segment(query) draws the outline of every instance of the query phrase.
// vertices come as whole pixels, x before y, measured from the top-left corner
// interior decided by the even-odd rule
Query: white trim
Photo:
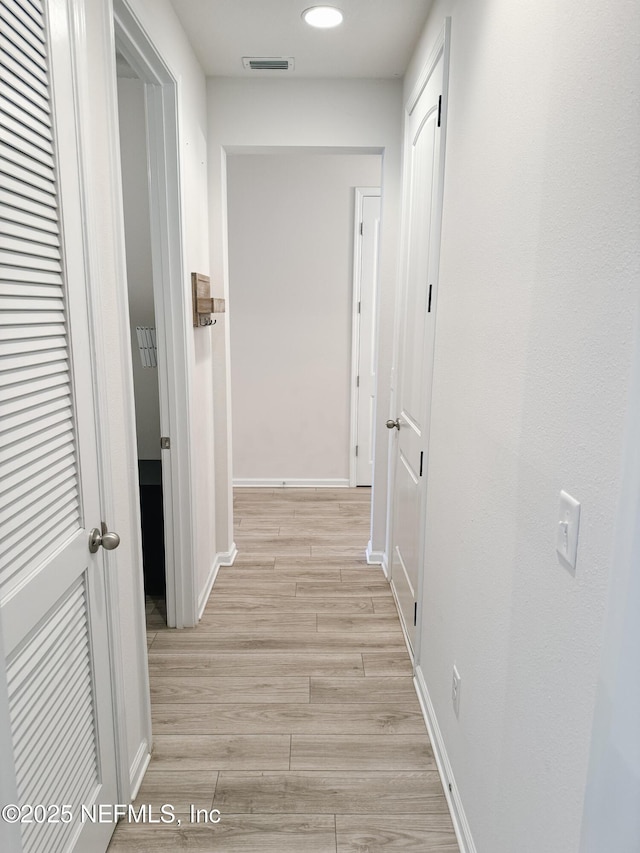
[[[370,539],[367,544],[366,551],[366,560],[368,564],[373,565],[379,565],[384,566],[385,560],[385,555],[383,551],[372,551],[372,542]]]
[[[361,327],[361,315],[357,309],[361,300],[362,251],[363,237],[360,228],[363,218],[364,198],[369,197],[381,198],[381,187],[355,187],[354,219],[352,297],[351,380],[350,436],[349,451],[349,487],[357,487],[357,460],[355,447],[358,443],[358,393],[357,378],[359,366]],[[375,336],[375,329],[371,329],[371,334]]]
[[[209,575],[203,589],[199,595],[198,606],[198,620],[201,619],[219,570],[221,566],[232,566],[238,553],[235,543],[232,543],[232,547],[229,551],[216,554],[215,558],[210,570]]]
[[[197,589],[194,557],[195,527],[193,508],[195,504],[191,446],[191,415],[192,383],[190,350],[193,344],[189,331],[191,322],[190,291],[183,285],[187,278],[183,249],[181,176],[177,81],[158,52],[144,28],[124,0],[114,0],[114,20],[118,49],[145,84],[154,298],[158,345],[158,380],[160,395],[161,434],[171,437],[171,451],[162,451],[167,595],[167,622],[170,627],[194,626],[197,622]],[[135,447],[135,434],[130,437]]]
[[[146,740],[143,740],[138,749],[135,757],[132,763],[129,774],[130,778],[130,800],[133,801],[137,796],[147,769],[151,759],[151,752],[149,744]]]
[[[346,478],[326,479],[282,478],[233,478],[233,487],[273,488],[350,488],[349,480]]]
[[[452,820],[457,839],[462,853],[477,853],[476,848],[450,762],[447,753],[446,748],[424,677],[421,667],[417,665],[415,669],[414,685],[423,714]]]

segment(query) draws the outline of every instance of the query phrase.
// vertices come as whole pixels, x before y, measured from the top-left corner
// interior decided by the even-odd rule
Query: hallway
[[[172,803],[182,826],[120,823],[109,849],[111,853],[189,850],[211,853],[375,853],[382,850],[415,853],[457,853],[458,848],[413,684],[410,664],[391,593],[379,567],[368,567],[363,556],[369,528],[370,489],[235,489],[234,506],[238,555],[234,565],[220,570],[199,628],[177,632],[148,626],[154,750],[136,805]],[[195,825],[189,822],[189,803],[200,809],[219,809],[219,824]]]

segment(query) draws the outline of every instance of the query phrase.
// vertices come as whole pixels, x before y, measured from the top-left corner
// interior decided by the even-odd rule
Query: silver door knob
[[[96,553],[100,546],[110,551],[116,549],[120,543],[120,538],[117,533],[105,531],[101,532],[99,529],[95,528],[91,530],[89,537],[89,547],[90,553]]]
[[[400,428],[400,423],[399,419],[393,420],[394,419],[390,419],[386,421],[386,428],[391,429],[395,428],[399,430]]]

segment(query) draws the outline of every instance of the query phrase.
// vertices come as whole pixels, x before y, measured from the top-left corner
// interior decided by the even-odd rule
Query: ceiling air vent
[[[243,57],[243,65],[246,70],[257,71],[292,71],[294,68],[294,57]]]

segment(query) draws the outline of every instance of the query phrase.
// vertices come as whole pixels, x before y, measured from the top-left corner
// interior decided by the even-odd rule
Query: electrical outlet
[[[455,714],[459,716],[460,695],[461,687],[461,678],[456,666],[456,665],[453,666],[452,689],[452,702]]]

